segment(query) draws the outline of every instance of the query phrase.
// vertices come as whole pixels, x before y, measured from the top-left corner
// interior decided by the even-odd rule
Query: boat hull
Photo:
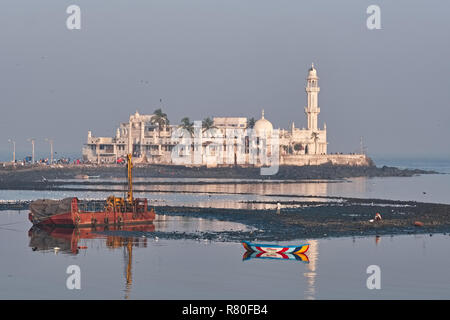
[[[128,211],[124,212],[112,210],[98,211],[83,211],[78,208],[78,198],[73,198],[71,202],[70,210],[53,214],[48,214],[44,215],[32,210],[29,214],[29,220],[35,225],[50,225],[76,227],[87,227],[129,224],[139,224],[152,223],[155,218],[155,213],[154,209],[148,210],[147,205],[147,200],[143,200],[140,207],[134,207],[132,211]]]
[[[283,254],[302,254],[308,251],[309,247],[309,244],[304,244],[297,246],[283,246],[268,244],[254,244],[247,241],[243,241],[242,243],[244,247],[247,251],[254,252],[272,253]]]

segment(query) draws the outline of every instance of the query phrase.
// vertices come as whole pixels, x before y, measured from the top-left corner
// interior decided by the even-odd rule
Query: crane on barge
[[[108,210],[117,210],[121,211],[132,208],[135,204],[133,196],[133,177],[132,172],[133,166],[132,159],[132,155],[128,153],[127,158],[127,186],[128,188],[126,196],[122,197],[110,196],[107,199]]]
[[[111,196],[107,198],[107,210],[115,212],[133,212],[133,218],[138,213],[147,211],[147,199],[134,198],[133,193],[133,170],[132,155],[127,153],[127,191],[126,196],[122,197]],[[116,220],[120,224],[126,221],[120,217]],[[152,210],[153,214],[154,215],[153,208]]]
[[[93,227],[103,225],[139,224],[152,222],[155,218],[155,213],[153,209],[148,210],[148,200],[144,198],[134,198],[133,195],[132,154],[127,154],[127,180],[128,188],[126,196],[122,197],[117,197],[112,195],[107,198],[106,202],[96,203],[81,201],[76,197],[59,200],[36,200],[30,204],[30,209],[29,220],[34,224],[66,225],[78,227]]]

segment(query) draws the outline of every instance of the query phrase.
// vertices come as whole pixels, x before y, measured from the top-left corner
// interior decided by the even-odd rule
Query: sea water
[[[65,252],[62,247],[69,239],[55,241],[55,236],[45,235],[38,239],[46,245],[41,249],[35,246],[27,211],[0,211],[0,299],[305,299],[450,299],[450,234],[436,234],[310,239],[301,239],[277,244],[311,244],[307,255],[310,263],[293,260],[255,259],[243,260],[244,250],[241,244],[236,242],[212,242],[202,238],[200,231],[246,230],[246,226],[230,222],[182,217],[168,217],[154,223],[156,231],[176,231],[199,235],[196,240],[178,240],[158,239],[149,232],[138,237],[133,233],[110,234],[96,233],[76,241],[77,252]],[[377,178],[358,178],[339,183],[331,182],[259,185],[251,184],[212,185],[193,187],[182,192],[141,192],[162,204],[209,205],[235,208],[249,200],[291,199],[278,195],[305,196],[340,196],[450,203],[450,174],[440,174],[409,177]],[[104,198],[107,192],[33,191],[0,191],[0,200],[30,200],[38,198],[61,198],[74,195],[89,198]],[[74,265],[80,268],[80,289],[67,289],[68,267]],[[369,272],[374,265],[379,271],[379,289],[370,289],[369,281],[374,275]],[[422,167],[446,173],[450,172],[448,163],[432,166],[425,162]],[[406,161],[405,167],[415,168]]]
[[[145,237],[125,232],[118,234],[101,232],[88,239],[79,239],[76,244],[79,249],[76,253],[63,251],[63,241],[54,247],[51,236],[43,237],[38,240],[48,246],[44,248],[35,247],[37,242],[29,232],[30,226],[25,212],[3,211],[0,216],[0,299],[446,299],[450,298],[450,235],[434,234],[369,237],[353,237],[314,239],[300,239],[279,244],[311,244],[307,255],[310,263],[294,260],[255,259],[243,260],[244,249],[239,242],[212,242],[204,239],[190,240],[177,240],[159,239],[148,232]],[[170,224],[169,230],[177,230],[181,232],[196,232],[201,224],[203,230],[238,230],[246,226],[218,221],[199,222],[196,218],[168,217],[165,223],[155,222],[155,230],[163,230]],[[67,267],[76,265],[80,269],[80,289],[68,289],[67,284]],[[380,289],[369,289],[367,282],[372,273],[366,273],[369,266],[379,266]]]

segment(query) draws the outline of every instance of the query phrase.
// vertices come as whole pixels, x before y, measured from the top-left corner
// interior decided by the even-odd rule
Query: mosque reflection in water
[[[373,193],[375,183],[368,178],[359,177],[350,179],[294,181],[260,180],[256,183],[247,181],[215,183],[214,179],[205,179],[192,184],[183,183],[177,184],[160,184],[156,181],[152,184],[141,185],[137,183],[134,188],[135,192],[141,196],[153,199],[153,203],[160,205],[226,209],[263,210],[276,209],[276,201],[304,201],[325,202],[330,200],[325,197],[367,197],[367,193]],[[119,186],[99,184],[99,188],[108,188],[112,191],[120,191]],[[283,205],[283,207],[295,207],[299,205]],[[96,188],[90,184],[89,188]],[[145,180],[147,184],[151,180]]]

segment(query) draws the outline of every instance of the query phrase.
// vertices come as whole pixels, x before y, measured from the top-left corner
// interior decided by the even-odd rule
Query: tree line
[[[166,128],[170,123],[167,114],[163,112],[161,108],[155,110],[151,119],[151,123],[152,123],[158,126],[159,135],[165,126]],[[190,117],[183,117],[180,122],[179,128],[181,128],[189,132],[193,135],[194,131],[194,123],[190,121]],[[202,126],[203,132],[212,129],[216,128],[214,125],[214,121],[210,118],[212,117],[208,117],[202,120]],[[253,128],[255,124],[256,120],[252,117],[247,120],[247,128]]]

